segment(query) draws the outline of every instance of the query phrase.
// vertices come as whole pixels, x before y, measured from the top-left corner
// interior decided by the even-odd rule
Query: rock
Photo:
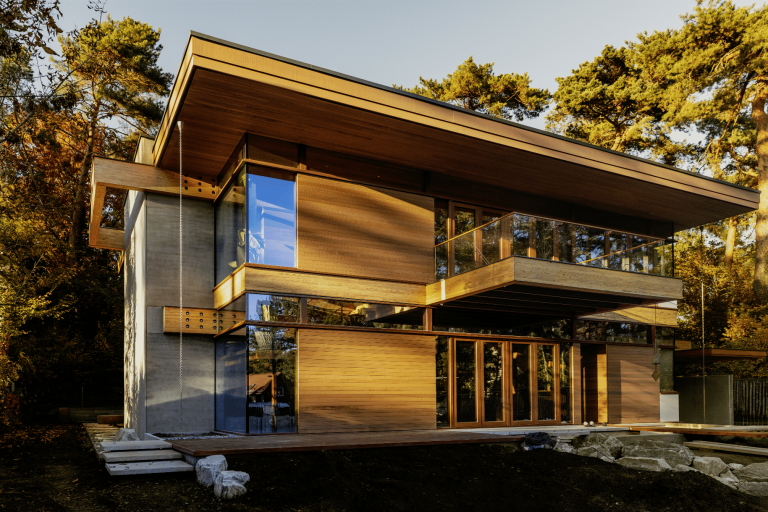
[[[214,485],[219,474],[227,470],[228,465],[225,457],[221,455],[214,455],[199,459],[195,466],[198,483],[206,487]]]
[[[726,464],[719,458],[715,457],[695,457],[693,461],[693,467],[698,470],[708,475],[717,477],[726,470],[728,469]]]
[[[214,493],[218,498],[225,499],[232,499],[244,494],[246,490],[244,486],[250,479],[249,475],[245,472],[233,471],[222,471],[217,477],[214,486]]]
[[[573,447],[577,449],[590,446],[602,446],[608,457],[617,458],[621,456],[623,445],[621,441],[610,435],[601,433],[591,433],[585,436],[578,436],[573,439]]]
[[[558,441],[556,446],[555,446],[554,450],[557,451],[565,453],[575,453],[575,450],[576,451],[572,445],[572,444],[561,441]]]
[[[140,441],[140,440],[134,429],[130,429],[120,428],[115,435],[113,439],[114,442],[127,441]]]
[[[730,469],[727,469],[719,475],[719,478],[732,480],[734,483],[738,483],[739,479],[732,473]]]
[[[659,458],[663,459],[672,467],[679,465],[690,465],[694,458],[693,452],[688,448],[682,445],[663,441],[648,439],[649,440],[641,439],[624,445],[622,452],[623,457],[632,457]]]
[[[737,488],[741,491],[752,495],[761,496],[768,496],[768,482],[741,482],[737,484]]]
[[[750,464],[741,469],[737,469],[733,471],[734,475],[742,482],[768,482],[768,462],[760,463]]]
[[[732,479],[726,478],[717,477],[713,477],[713,478],[730,487],[734,489],[737,489],[737,481]]]
[[[679,464],[673,468],[674,471],[679,472],[699,472],[699,471],[689,466],[683,464]]]
[[[604,447],[598,445],[594,446],[587,446],[579,448],[575,450],[575,454],[577,455],[589,457],[598,458],[607,462],[615,462],[615,460]]]
[[[664,459],[659,458],[637,457],[624,457],[619,460],[619,464],[628,468],[647,471],[660,472],[666,471],[672,469]]]
[[[743,469],[745,466],[741,464],[735,463],[728,463],[727,465],[730,470],[734,470]]]

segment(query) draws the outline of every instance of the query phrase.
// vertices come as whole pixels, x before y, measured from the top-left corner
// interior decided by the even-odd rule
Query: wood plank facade
[[[314,433],[389,430],[422,430],[435,428],[435,353],[434,338],[425,336],[376,333],[356,333],[348,331],[324,331],[301,329],[299,333],[298,398],[301,432]]]
[[[143,138],[133,163],[96,158],[93,167],[89,234],[92,247],[121,250],[126,277],[126,360],[145,377],[126,379],[127,415],[139,428],[174,430],[173,395],[178,336],[194,330],[183,366],[201,397],[196,412],[202,427],[245,434],[357,432],[598,422],[656,421],[659,416],[659,384],[653,378],[654,340],[674,344],[675,301],[682,297],[682,281],[673,277],[673,232],[750,211],[758,205],[759,192],[559,137],[197,34],[192,34],[156,141]],[[128,189],[124,230],[108,230],[99,224],[107,187]],[[175,215],[179,191],[184,198],[184,246],[183,310],[174,291],[179,259],[173,252],[180,226]],[[184,124],[184,175],[179,176],[179,120]]]

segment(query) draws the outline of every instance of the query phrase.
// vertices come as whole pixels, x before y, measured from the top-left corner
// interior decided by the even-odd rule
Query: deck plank
[[[220,454],[227,455],[278,452],[328,450],[439,445],[497,443],[508,443],[522,440],[524,436],[497,435],[473,432],[430,430],[417,430],[411,431],[361,432],[312,434],[278,434],[215,439],[177,440],[171,441],[174,450],[197,457]]]

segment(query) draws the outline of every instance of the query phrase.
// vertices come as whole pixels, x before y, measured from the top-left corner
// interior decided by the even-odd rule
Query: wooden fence
[[[733,416],[735,425],[768,425],[768,379],[743,379],[739,380],[733,379]]]

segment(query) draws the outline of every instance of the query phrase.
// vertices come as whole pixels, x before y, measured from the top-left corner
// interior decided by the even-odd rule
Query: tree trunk
[[[753,289],[758,299],[763,302],[768,302],[768,257],[768,114],[764,111],[768,100],[768,83],[758,83],[758,87],[752,102],[752,116],[757,128],[756,154],[758,159],[757,167],[758,179],[758,189],[761,193],[759,205],[756,215],[755,266]]]
[[[735,244],[736,240],[738,220],[737,217],[731,217],[729,221],[728,233],[727,234],[725,250],[725,258],[726,272],[730,275],[732,267]]]
[[[76,249],[78,240],[85,214],[85,197],[88,185],[88,177],[92,163],[100,105],[97,100],[88,126],[88,130],[86,142],[86,152],[79,173],[72,213],[72,217],[71,228],[68,241],[68,259],[73,260],[76,255]]]

